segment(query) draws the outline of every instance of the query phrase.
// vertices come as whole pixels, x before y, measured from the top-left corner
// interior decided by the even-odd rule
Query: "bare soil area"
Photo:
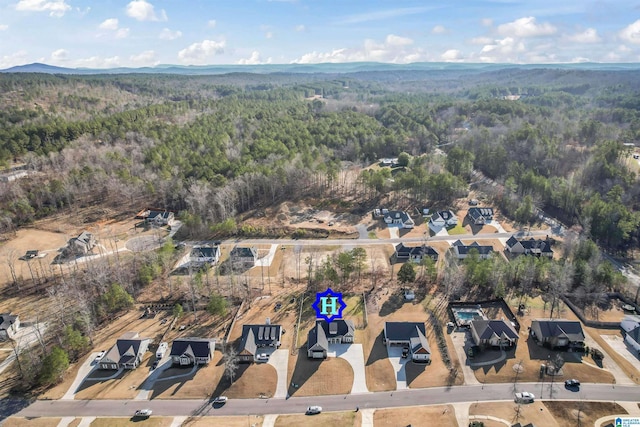
[[[519,405],[513,402],[497,402],[475,403],[470,405],[469,411],[469,415],[490,415],[504,420],[511,424],[520,423],[524,425],[528,423],[546,427],[560,427],[557,421],[552,414],[540,400],[533,403]]]
[[[3,422],[2,426],[5,427],[56,427],[62,419],[60,418],[51,418],[47,417],[31,418],[14,417],[10,417]]]
[[[125,427],[129,426],[154,427],[168,427],[172,425],[173,419],[172,417],[160,417],[154,416],[147,419],[114,417],[104,418],[96,418],[90,425],[90,427]]]
[[[342,427],[361,426],[361,417],[360,413],[350,412],[325,412],[317,415],[282,415],[278,416],[275,423],[275,427],[298,427],[303,425],[310,427],[324,427],[329,426]]]
[[[559,427],[572,427],[578,425],[583,425],[587,426],[594,425],[596,420],[607,415],[627,414],[626,410],[618,404],[613,402],[589,402],[579,401],[575,402],[559,401],[545,401],[543,404],[551,413],[554,416]]]
[[[411,425],[420,426],[424,425],[437,426],[454,426],[458,425],[455,415],[455,411],[452,405],[439,405],[435,406],[421,406],[405,408],[383,409],[376,410],[374,414],[374,425],[377,427],[391,427]]]
[[[213,426],[236,427],[246,427],[250,426],[261,427],[264,419],[264,416],[254,415],[249,416],[207,416],[188,419],[181,425],[184,427],[208,427]]]

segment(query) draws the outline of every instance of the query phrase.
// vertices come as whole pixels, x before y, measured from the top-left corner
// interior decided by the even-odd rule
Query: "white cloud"
[[[266,61],[262,59],[260,53],[257,51],[253,51],[250,57],[245,59],[240,59],[237,63],[241,65],[250,65],[263,64],[267,64],[271,63],[272,59],[271,57],[267,58],[267,60]]]
[[[577,43],[600,43],[601,39],[596,30],[592,28],[589,28],[582,32],[576,33],[567,37],[568,40]]]
[[[448,31],[447,30],[444,26],[440,25],[437,25],[433,27],[431,31],[432,34],[443,34]]]
[[[265,38],[269,39],[273,38],[273,32],[269,31],[265,33]]]
[[[483,62],[520,62],[518,54],[519,54],[525,51],[525,47],[522,42],[510,37],[507,37],[503,39],[497,40],[492,44],[485,45],[481,50],[479,59]]]
[[[165,40],[174,40],[179,38],[182,36],[182,32],[178,30],[174,31],[173,31],[168,28],[164,28],[161,32],[159,36],[160,39]]]
[[[547,36],[556,33],[557,29],[552,25],[548,23],[544,23],[538,24],[535,17],[523,17],[512,22],[500,25],[497,28],[499,34],[508,37],[519,37],[523,38],[530,37]]]
[[[447,62],[458,62],[463,60],[462,54],[459,50],[455,49],[449,49],[441,55],[441,59]]]
[[[19,0],[15,7],[19,11],[44,12],[49,12],[49,16],[62,17],[67,11],[71,9],[71,6],[66,3],[65,0],[54,0],[50,1],[44,0]]]
[[[632,49],[624,45],[620,45],[617,49],[618,51],[623,52],[628,52],[632,51]]]
[[[108,30],[117,30],[118,28],[119,23],[118,19],[114,18],[109,18],[102,22],[98,27],[99,29]]]
[[[205,40],[201,42],[192,44],[178,53],[178,57],[183,63],[196,64],[205,64],[214,56],[223,53],[226,45],[226,40],[219,41]]]
[[[68,57],[68,51],[64,49],[57,49],[51,53],[51,58],[56,61],[63,61],[67,59]]]
[[[618,35],[623,40],[632,43],[636,44],[640,44],[640,19],[634,22],[621,30]]]
[[[0,31],[6,31],[9,27],[8,25],[4,24],[0,24]]]
[[[137,55],[131,55],[128,59],[136,65],[140,65],[149,66],[157,64],[155,51],[151,50],[147,50]]]
[[[209,20],[207,24],[208,27],[211,28],[215,28],[217,24],[217,21],[215,20]]]
[[[165,11],[161,10],[159,14],[156,14],[154,7],[152,4],[144,0],[132,0],[126,7],[126,12],[127,16],[131,17],[139,21],[167,21],[167,16]]]
[[[493,20],[490,18],[484,18],[481,20],[481,24],[484,26],[489,27],[493,25]]]
[[[117,56],[104,58],[99,56],[91,56],[93,57],[78,59],[80,60],[75,61],[77,67],[86,68],[111,68],[120,66],[120,58]]]
[[[383,20],[395,17],[418,14],[430,9],[426,7],[414,7],[410,8],[402,8],[358,14],[341,18],[337,23],[342,24],[351,24],[360,23],[378,20]]]
[[[115,33],[115,35],[116,39],[120,39],[128,37],[130,30],[129,28],[119,28]]]
[[[295,27],[295,31],[298,32],[302,32],[306,31],[306,29],[305,25],[300,24]]]
[[[5,55],[0,58],[0,69],[3,69],[19,65],[22,65],[28,62],[27,57],[27,51],[21,50],[9,55]]]
[[[293,63],[314,63],[329,62],[338,63],[358,61],[369,61],[399,63],[407,63],[427,60],[426,55],[421,48],[412,48],[413,40],[390,33],[382,44],[370,39],[365,40],[363,46],[358,48],[345,48],[335,49],[329,52],[315,52],[308,53],[291,62]]]
[[[479,36],[481,37],[476,37],[471,39],[470,42],[473,44],[483,45],[490,44],[493,42],[493,39],[489,37],[485,37]]]

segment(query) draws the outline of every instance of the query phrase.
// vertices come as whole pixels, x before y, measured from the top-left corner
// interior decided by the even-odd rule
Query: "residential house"
[[[385,166],[394,167],[398,165],[398,159],[396,158],[382,158],[378,161],[380,161],[380,166]]]
[[[243,325],[241,340],[238,350],[238,358],[240,362],[246,362],[250,363],[255,361],[256,356],[261,353],[260,348],[270,347],[276,349],[281,345],[282,327],[279,325],[273,325],[268,322],[262,325]]]
[[[550,320],[544,320],[533,320],[530,329],[530,334],[539,345],[543,345],[552,348],[562,347],[577,348],[583,348],[585,337],[580,322],[562,319]]]
[[[426,219],[431,217],[432,215],[429,208],[416,208],[417,213],[422,216],[423,219]]]
[[[355,326],[352,320],[336,319],[330,322],[318,319],[315,326],[309,331],[307,344],[308,354],[308,358],[318,359],[327,357],[327,353],[329,349],[329,344],[353,343],[355,334]]]
[[[190,338],[181,338],[173,341],[170,353],[173,364],[182,366],[206,364],[211,361],[213,352],[215,348],[215,339],[196,338],[192,337]]]
[[[640,317],[636,316],[626,316],[621,323],[621,330],[622,328],[626,344],[632,349],[634,350],[636,357],[640,358]]]
[[[151,341],[151,338],[141,338],[137,332],[127,332],[118,339],[115,345],[99,360],[99,368],[105,370],[130,369],[134,369],[141,363]]]
[[[212,265],[217,263],[220,257],[220,249],[218,245],[212,246],[194,246],[190,253],[190,263],[199,265],[208,264]]]
[[[93,250],[97,244],[97,241],[94,235],[84,230],[78,237],[73,238],[69,240],[67,246],[63,249],[63,253],[67,256],[82,256],[87,254]]]
[[[492,208],[482,207],[472,207],[468,209],[467,216],[472,224],[478,225],[482,225],[490,223],[493,219],[494,213]]]
[[[486,245],[482,246],[475,242],[469,245],[465,245],[459,240],[453,243],[452,249],[457,259],[464,259],[468,257],[471,250],[476,250],[480,259],[486,259],[490,258],[493,251],[493,246]]]
[[[438,252],[433,248],[429,246],[424,245],[415,247],[410,247],[406,246],[402,243],[396,245],[394,256],[397,261],[411,261],[416,263],[420,263],[426,256],[436,261],[438,260]]]
[[[527,240],[518,240],[512,235],[507,241],[505,247],[508,252],[515,255],[520,255],[518,254],[541,256],[551,258],[553,257],[553,253],[549,239],[541,240],[531,238]]]
[[[458,219],[456,215],[453,211],[449,210],[445,210],[443,211],[438,211],[433,214],[430,220],[430,225],[434,227],[445,227],[456,226],[458,223]]]
[[[414,228],[415,223],[407,212],[403,211],[388,211],[383,218],[385,223],[390,226],[400,226],[401,228],[410,229]]]
[[[254,247],[236,247],[231,250],[230,255],[230,261],[232,265],[237,268],[250,268],[254,266],[258,258],[257,249]]]
[[[513,325],[504,320],[486,320],[472,320],[470,324],[470,328],[474,342],[477,346],[484,347],[498,347],[502,348],[509,347],[516,347],[518,339],[518,333]]]
[[[426,337],[425,326],[423,322],[385,322],[384,331],[384,341],[387,346],[402,346],[409,349],[413,361],[431,362],[431,351]]]
[[[4,313],[0,315],[0,341],[5,341],[9,339],[13,339],[18,330],[20,326],[19,315],[13,315],[10,313]]]
[[[148,208],[141,211],[136,215],[135,219],[143,219],[146,224],[154,225],[159,227],[164,226],[170,226],[174,223],[175,219],[175,212],[167,210],[159,209]]]

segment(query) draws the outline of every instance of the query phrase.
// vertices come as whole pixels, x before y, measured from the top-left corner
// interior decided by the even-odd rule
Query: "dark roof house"
[[[353,343],[355,334],[355,326],[352,320],[338,319],[328,322],[318,319],[315,326],[309,331],[307,345],[309,358],[326,358],[330,343],[338,344],[343,343]]]
[[[205,364],[210,362],[214,350],[215,340],[211,339],[199,338],[190,337],[192,338],[181,338],[173,341],[170,354],[174,365],[182,365]]]
[[[20,325],[19,316],[17,315],[13,315],[10,313],[4,313],[0,315],[0,340],[4,341],[5,340],[10,339],[14,337]]]
[[[505,245],[506,250],[513,254],[535,255],[538,256],[553,257],[553,251],[551,248],[551,242],[548,240],[539,240],[532,238],[525,240],[518,240],[512,235],[507,241]]]
[[[194,246],[190,253],[190,261],[197,264],[200,263],[206,263],[215,264],[219,260],[220,254],[220,249],[218,245],[212,246]]]
[[[516,345],[518,340],[518,334],[513,326],[509,323],[503,320],[483,320],[472,320],[470,324],[470,328],[474,341],[477,346],[484,347],[492,346],[493,347],[511,347]]]
[[[415,247],[411,247],[405,246],[402,242],[396,246],[395,251],[395,257],[397,261],[405,261],[407,260],[418,263],[421,262],[424,257],[429,257],[435,261],[439,260],[438,259],[438,252],[433,248],[429,246],[424,245]]]
[[[141,363],[151,341],[151,338],[141,338],[137,332],[127,332],[118,339],[115,345],[99,360],[99,368],[102,369],[116,370],[121,368],[126,369],[135,369]]]
[[[468,210],[467,216],[472,223],[478,225],[487,224],[493,220],[494,213],[492,208],[482,207],[470,207]]]
[[[269,347],[278,348],[281,343],[282,329],[280,325],[273,325],[268,323],[261,325],[243,325],[241,340],[238,350],[238,357],[241,362],[254,362],[256,356],[260,353],[259,348]]]
[[[385,322],[384,331],[384,341],[387,346],[402,346],[409,349],[412,355],[412,360],[419,361],[430,362],[431,358],[431,351],[426,337],[425,326],[423,322]]]
[[[230,255],[230,262],[235,266],[245,268],[250,268],[254,266],[258,258],[257,248],[253,247],[240,247],[236,246],[231,250]]]
[[[562,319],[554,320],[533,320],[531,325],[530,334],[535,339],[538,344],[553,348],[562,347],[583,347],[585,336],[579,321],[574,321]]]
[[[398,225],[404,228],[410,229],[414,227],[415,223],[407,212],[403,211],[389,211],[384,214],[384,222],[389,225]]]
[[[458,259],[464,259],[468,257],[471,250],[476,250],[478,254],[480,259],[486,259],[490,257],[493,252],[493,246],[484,245],[483,247],[476,242],[471,243],[473,244],[467,245],[463,244],[460,240],[458,240],[452,244],[453,251]]]

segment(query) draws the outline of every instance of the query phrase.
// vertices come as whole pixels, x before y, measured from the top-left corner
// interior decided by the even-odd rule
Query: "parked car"
[[[535,397],[532,393],[528,392],[518,392],[520,393],[515,393],[515,402],[518,403],[533,403],[535,398]]]
[[[405,347],[406,348],[403,348],[402,352],[402,356],[400,357],[404,358],[408,358],[407,357],[409,353],[409,348]]]
[[[580,385],[580,381],[576,379],[570,379],[565,381],[565,387],[568,388],[572,388],[579,389]]]
[[[151,416],[152,412],[152,410],[150,409],[140,409],[142,410],[137,410],[134,415],[136,417],[147,417]]]
[[[269,355],[265,353],[264,353],[256,355],[256,360],[258,361],[265,362],[269,360]]]
[[[94,361],[96,363],[100,361],[104,356],[106,352],[104,351],[106,350],[101,350],[95,358]]]
[[[213,404],[219,404],[221,405],[226,403],[228,399],[226,396],[218,396],[213,400]]]
[[[320,406],[309,406],[306,411],[306,414],[309,415],[317,414],[321,413],[322,409]]]

